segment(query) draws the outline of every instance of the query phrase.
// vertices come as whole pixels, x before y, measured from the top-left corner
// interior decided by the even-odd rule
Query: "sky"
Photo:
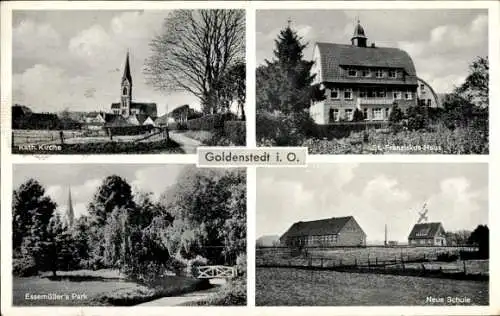
[[[325,42],[349,44],[353,34],[356,18],[358,16],[368,38],[368,45],[374,42],[378,47],[393,47],[400,48],[408,52],[414,61],[418,76],[426,81],[439,93],[447,93],[452,91],[454,87],[462,84],[468,72],[468,66],[476,56],[488,57],[488,17],[487,10],[458,9],[424,10],[413,9],[408,10],[261,10],[256,12],[256,61],[259,66],[264,60],[273,58],[274,41],[290,19],[292,28],[302,37],[304,42],[310,44],[304,51],[304,59],[312,60],[312,49],[315,42]]]
[[[367,235],[367,242],[377,243],[384,241],[384,225],[388,225],[388,239],[407,243],[407,237],[419,217],[423,204],[427,203],[429,222],[442,222],[445,231],[472,230],[479,224],[488,224],[488,173],[487,164],[471,163],[385,163],[339,164],[310,165],[306,168],[297,168],[292,172],[286,168],[265,168],[257,169],[257,209],[256,238],[266,235],[282,235],[294,222],[315,220],[333,217],[353,216]]]
[[[161,165],[149,164],[145,165],[137,164],[14,164],[13,169],[13,185],[15,190],[30,178],[38,180],[45,189],[48,196],[57,203],[58,207],[57,211],[64,214],[68,206],[68,192],[71,187],[72,202],[76,218],[87,213],[87,206],[94,194],[107,176],[117,175],[125,179],[131,185],[133,192],[150,192],[154,193],[154,199],[158,199],[167,188],[176,183],[177,178],[181,171],[186,165]]]
[[[199,102],[193,95],[183,92],[161,92],[146,84],[142,69],[145,60],[149,55],[149,43],[153,37],[161,31],[164,18],[168,15],[169,11],[114,11],[110,10],[92,11],[33,11],[13,11],[13,66],[13,102],[30,106],[34,112],[57,112],[67,109],[71,111],[110,111],[111,102],[119,102],[121,81],[127,49],[130,53],[131,70],[133,81],[133,100],[139,102],[157,102],[158,116],[167,112],[167,105],[170,110],[180,105],[187,104],[199,110]]]

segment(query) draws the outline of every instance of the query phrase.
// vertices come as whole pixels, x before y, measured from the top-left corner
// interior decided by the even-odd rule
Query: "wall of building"
[[[366,236],[359,225],[355,221],[351,219],[342,229],[339,233],[337,245],[340,246],[366,246]]]
[[[330,120],[330,109],[337,110],[336,121],[345,120],[350,121],[355,110],[358,109],[364,112],[368,120],[372,121],[382,121],[387,120],[394,102],[404,111],[409,107],[417,105],[417,96],[416,89],[403,89],[380,87],[373,89],[383,89],[385,92],[385,97],[368,97],[366,88],[357,87],[353,88],[340,88],[336,89],[328,86],[325,90],[326,99],[320,102],[313,103],[310,108],[310,115],[317,124],[326,124],[334,122]],[[345,91],[349,89],[350,93],[350,98],[345,98]],[[405,92],[411,93],[411,99],[405,99]],[[395,91],[397,94],[396,99],[393,94]],[[336,91],[332,96],[332,90]]]

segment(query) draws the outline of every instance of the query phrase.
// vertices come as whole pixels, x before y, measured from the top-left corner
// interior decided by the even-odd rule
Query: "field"
[[[371,263],[387,261],[407,261],[427,259],[428,260],[436,260],[438,255],[446,253],[457,254],[462,249],[455,247],[367,247],[365,248],[311,248],[307,249],[307,253],[299,257],[292,257],[290,251],[286,248],[258,248],[256,252],[256,262],[257,266],[266,264],[287,265],[293,264],[308,263],[310,258],[316,261],[323,259],[323,264],[337,265],[340,264],[367,264],[369,259]],[[312,264],[318,265],[317,261]]]
[[[101,270],[97,271],[79,270],[81,271],[58,272],[58,277],[54,278],[48,275],[43,275],[39,277],[13,278],[13,306],[89,306],[112,305],[133,305],[155,299],[164,296],[171,296],[207,287],[204,281],[190,278],[171,276],[160,278],[153,284],[140,284],[127,280],[116,271],[112,270]]]
[[[256,268],[256,306],[342,306],[365,305],[457,305],[461,304],[474,305],[489,305],[489,283],[484,281],[468,281],[388,275],[350,273],[330,271],[320,271],[284,268]],[[428,296],[445,299],[443,303],[436,303],[426,302]],[[461,299],[454,303],[446,301],[448,297],[457,297]],[[470,303],[462,303],[464,297],[470,299]]]

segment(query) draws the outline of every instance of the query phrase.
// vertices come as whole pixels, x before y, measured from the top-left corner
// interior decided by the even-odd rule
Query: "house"
[[[420,78],[417,78],[418,84],[417,92],[417,96],[418,104],[422,106],[425,106],[433,108],[441,107],[440,100],[439,96],[438,95],[434,90],[427,82]]]
[[[417,105],[417,95],[418,79],[413,61],[407,52],[397,48],[379,47],[374,44],[367,45],[368,39],[362,26],[358,20],[350,44],[326,43],[316,43],[313,49],[313,59],[314,63],[311,69],[311,74],[315,76],[313,83],[325,92],[325,100],[312,100],[309,112],[313,120],[318,124],[327,124],[342,121],[349,121],[353,119],[354,111],[357,109],[362,112],[366,121],[383,121],[388,120],[393,105],[397,104],[403,111],[409,107]]]
[[[291,247],[314,247],[353,246],[366,246],[366,235],[360,226],[356,221],[352,215],[345,217],[334,217],[326,219],[304,222],[300,221],[293,224],[280,238],[280,244]]]
[[[156,103],[146,102],[134,102],[132,93],[133,83],[130,68],[129,53],[127,52],[124,70],[121,81],[120,98],[120,102],[114,103],[111,104],[111,110],[113,114],[123,116],[125,119],[132,115],[146,115],[152,118],[152,120],[155,120],[157,116],[157,107]]]
[[[439,222],[434,222],[430,223],[419,223],[415,224],[408,237],[408,241],[409,245],[414,246],[446,246],[446,240],[445,231],[442,224]]]
[[[103,124],[106,122],[105,117],[105,113],[101,112],[89,112],[85,117],[85,123],[90,124]]]

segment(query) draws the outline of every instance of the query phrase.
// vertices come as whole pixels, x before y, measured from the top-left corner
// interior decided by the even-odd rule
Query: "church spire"
[[[67,226],[70,227],[74,226],[73,225],[74,219],[74,212],[72,204],[71,192],[71,188],[69,186],[68,193],[68,207],[66,215]]]
[[[126,59],[125,63],[124,72],[122,78],[122,83],[125,79],[128,80],[129,84],[132,85],[132,79],[130,69],[129,55],[129,51],[127,49]]]

